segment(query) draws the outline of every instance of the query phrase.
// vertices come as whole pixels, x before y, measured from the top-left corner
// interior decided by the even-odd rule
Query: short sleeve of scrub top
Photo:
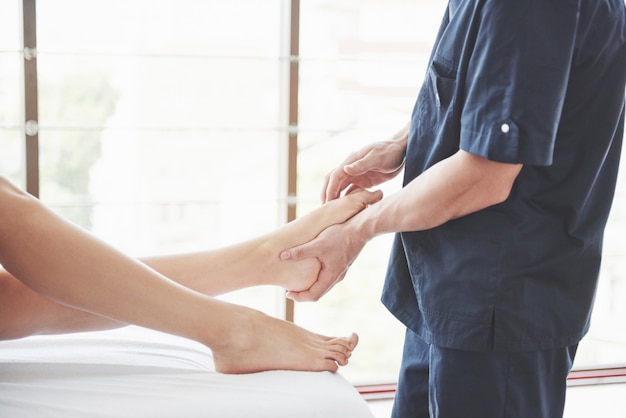
[[[534,1],[500,0],[482,2],[482,9],[477,10],[473,23],[477,30],[469,35],[476,37],[467,68],[458,68],[465,86],[461,117],[460,148],[466,151],[498,162],[538,165],[551,165],[554,143],[568,82],[578,22],[578,1]],[[447,60],[446,54],[455,52],[445,50],[445,44],[440,44],[433,60]]]

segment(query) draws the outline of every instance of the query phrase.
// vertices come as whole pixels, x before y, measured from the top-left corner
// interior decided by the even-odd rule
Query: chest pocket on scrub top
[[[453,71],[451,76],[442,71],[441,66],[435,62],[432,62],[428,69],[426,80],[420,92],[418,101],[419,123],[421,127],[428,130],[440,127],[444,121],[449,115],[456,85],[456,81]]]

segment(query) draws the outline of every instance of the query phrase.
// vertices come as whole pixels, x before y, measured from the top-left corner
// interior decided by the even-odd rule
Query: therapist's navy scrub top
[[[449,348],[474,351],[531,351],[577,344],[588,329],[601,260],[603,234],[615,190],[623,134],[626,61],[624,0],[451,0],[433,49],[427,74],[413,112],[406,157],[405,184],[436,163],[461,149],[497,162],[524,164],[507,201],[425,231],[399,233],[394,241],[382,298],[389,310],[409,328],[428,343]]]

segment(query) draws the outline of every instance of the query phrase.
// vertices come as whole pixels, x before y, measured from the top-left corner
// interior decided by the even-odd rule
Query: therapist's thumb
[[[283,251],[280,254],[280,259],[283,261],[298,261],[309,257],[306,254],[306,244],[300,246],[291,248]]]
[[[363,174],[368,171],[368,167],[367,162],[362,159],[355,162],[354,162],[343,167],[343,170],[347,175],[352,176],[357,176]]]
[[[360,157],[349,164],[347,164],[343,167],[343,171],[350,176],[357,176],[365,174],[370,171],[376,170],[379,164],[378,160],[373,152],[369,151]]]

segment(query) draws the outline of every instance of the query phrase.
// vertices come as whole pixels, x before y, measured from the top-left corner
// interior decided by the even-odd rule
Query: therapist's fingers
[[[352,184],[354,177],[346,171],[346,167],[356,164],[364,157],[367,155],[368,151],[364,148],[352,153],[334,169],[325,175],[321,195],[321,199],[323,203],[339,198],[345,189]]]
[[[380,201],[383,197],[383,192],[380,190],[376,190],[370,191],[356,185],[350,185],[346,190],[346,192],[342,199],[353,199],[358,206],[359,211],[367,207]]]
[[[350,179],[343,169],[343,164],[341,166],[332,171],[325,176],[321,194],[322,203],[326,203],[332,200],[339,198],[344,189],[350,184]]]
[[[327,191],[330,180],[330,173],[329,173],[324,176],[323,183],[320,195],[320,199],[322,203],[323,204],[328,202],[327,195]]]
[[[283,261],[300,261],[309,258],[316,258],[319,254],[316,243],[315,238],[314,240],[282,251],[280,254],[280,259]]]
[[[322,298],[327,293],[338,283],[345,277],[345,271],[337,276],[335,273],[325,272],[323,268],[317,281],[313,283],[309,289],[302,291],[295,292],[293,291],[288,291],[286,295],[288,298],[298,302],[315,302]]]

